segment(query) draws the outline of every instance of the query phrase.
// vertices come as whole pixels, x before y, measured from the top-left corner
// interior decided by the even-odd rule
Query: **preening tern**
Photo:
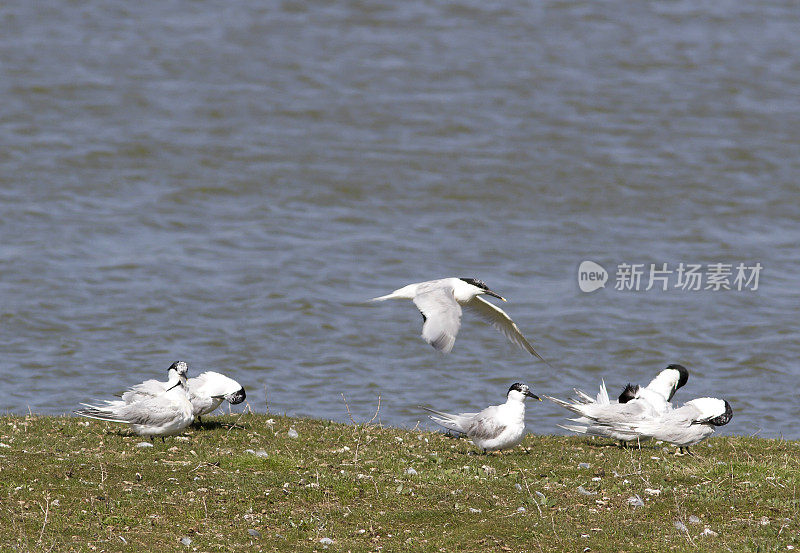
[[[180,375],[188,375],[188,364],[183,361],[176,361],[167,368],[168,382],[163,382],[153,379],[146,380],[139,384],[133,386],[127,391],[121,395],[122,399],[125,403],[132,403],[144,399],[149,396],[156,396],[162,394],[167,388],[169,384],[169,378],[171,371],[175,371]],[[109,405],[115,405],[117,401],[105,401]]]
[[[571,421],[579,424],[571,425],[558,425],[563,428],[578,433],[599,436],[620,440],[621,444],[639,438],[640,434],[635,433],[624,427],[615,426],[616,423],[628,423],[656,418],[673,409],[670,401],[676,391],[688,382],[688,370],[680,365],[672,364],[663,370],[644,388],[637,385],[628,384],[616,401],[610,401],[604,381],[596,398],[592,398],[580,390],[575,390],[578,398],[570,402],[548,396],[544,397],[581,416]]]
[[[191,424],[193,420],[192,405],[186,392],[186,374],[180,374],[175,368],[170,368],[167,390],[160,394],[129,403],[122,401],[109,402],[105,405],[98,405],[82,404],[86,408],[75,411],[77,415],[100,420],[129,424],[135,434],[151,437],[158,436],[162,437],[176,434]]]
[[[692,400],[687,402],[679,408],[668,411],[659,417],[641,421],[624,423],[614,423],[613,426],[624,431],[630,431],[637,435],[667,442],[678,447],[682,454],[684,449],[690,454],[689,447],[705,439],[714,433],[715,427],[727,424],[732,418],[733,414],[731,406],[726,400],[707,397]]]
[[[506,403],[499,405],[491,406],[477,413],[471,413],[451,414],[424,407],[424,409],[434,414],[429,418],[445,428],[465,434],[479,448],[484,452],[512,448],[521,442],[524,436],[525,424],[525,408],[524,401],[527,396],[541,401],[539,397],[532,393],[527,385],[520,383],[515,383],[508,390]]]
[[[223,400],[235,405],[243,402],[247,396],[243,387],[236,381],[215,371],[206,371],[195,377],[188,380],[188,394],[193,407],[194,415],[201,423],[200,416],[211,412],[218,408]]]
[[[218,408],[222,401],[226,401],[234,405],[243,402],[246,397],[246,393],[243,387],[236,381],[215,371],[207,371],[195,377],[188,379],[187,386],[189,399],[193,407],[193,414],[201,424],[201,415],[209,413]],[[156,396],[166,391],[166,384],[156,380],[148,380],[132,387],[122,395],[122,402],[129,403],[139,401],[149,396]],[[187,364],[181,361],[173,364],[170,369],[182,362],[184,368]],[[116,402],[106,402],[113,406]]]
[[[518,327],[504,311],[480,297],[483,293],[506,301],[503,297],[489,289],[485,282],[471,278],[445,278],[425,282],[410,284],[394,291],[390,294],[374,298],[370,301],[382,301],[390,299],[411,299],[422,314],[423,319],[422,338],[434,348],[444,353],[449,353],[452,349],[461,324],[462,305],[471,309],[501,332],[513,343],[546,363],[522,334]]]

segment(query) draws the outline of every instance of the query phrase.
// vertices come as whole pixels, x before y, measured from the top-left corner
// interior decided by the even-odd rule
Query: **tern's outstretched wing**
[[[507,337],[511,342],[543,361],[547,363],[545,359],[535,351],[533,347],[523,335],[518,327],[508,315],[500,308],[485,300],[479,296],[476,296],[464,305],[475,311],[482,318],[488,322]]]
[[[456,301],[451,287],[438,287],[417,293],[413,300],[415,304],[422,314],[424,319],[422,338],[436,349],[444,353],[448,353],[452,350],[460,325],[462,311],[460,306]]]

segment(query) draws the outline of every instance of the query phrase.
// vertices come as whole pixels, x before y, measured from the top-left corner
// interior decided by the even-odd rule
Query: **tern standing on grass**
[[[187,394],[187,381],[185,373],[179,373],[175,368],[170,368],[167,389],[161,394],[154,396],[148,396],[143,399],[129,403],[122,401],[116,401],[112,404],[98,405],[82,404],[86,408],[75,411],[78,415],[99,420],[129,424],[133,432],[142,436],[149,436],[151,440],[156,436],[164,437],[177,434],[190,425],[193,420],[193,408]]]
[[[570,402],[545,395],[544,397],[580,416],[570,420],[579,424],[569,425],[558,425],[562,428],[578,433],[606,437],[619,440],[623,448],[628,441],[635,440],[643,436],[623,428],[614,427],[614,423],[630,423],[653,419],[659,417],[672,409],[671,400],[677,390],[685,385],[689,376],[688,370],[681,365],[672,364],[663,370],[645,387],[628,384],[616,401],[610,401],[604,381],[596,399],[576,389],[577,399]]]
[[[434,414],[429,418],[445,428],[465,434],[478,447],[485,452],[513,448],[522,441],[525,431],[525,409],[524,400],[528,397],[541,401],[539,397],[532,393],[526,384],[515,383],[508,390],[506,403],[499,405],[491,406],[477,413],[450,414],[425,407],[423,409]]]
[[[422,338],[439,352],[448,353],[452,350],[461,324],[462,306],[470,308],[502,333],[514,344],[547,363],[534,349],[510,317],[500,308],[483,299],[481,295],[488,295],[506,301],[503,297],[488,288],[485,282],[472,278],[446,278],[411,284],[394,291],[390,294],[374,298],[370,301],[382,301],[390,299],[411,299],[422,314],[423,321]]]
[[[639,436],[650,438],[670,443],[678,448],[677,454],[686,453],[693,456],[688,447],[694,445],[707,438],[714,433],[716,427],[728,424],[732,418],[733,412],[730,404],[725,399],[707,397],[690,400],[677,409],[667,411],[662,416],[635,422],[619,422],[611,424],[612,428],[621,431],[629,431]]]
[[[193,408],[193,413],[198,423],[202,425],[201,416],[212,412],[218,408],[223,401],[228,401],[232,406],[245,401],[246,393],[243,387],[236,381],[215,371],[207,371],[187,380],[187,393]],[[116,402],[107,400],[108,407],[114,407],[121,403],[133,403],[144,399],[162,394],[167,388],[167,384],[156,380],[148,380],[132,387],[122,395],[122,399]],[[187,363],[180,361],[173,364],[169,370],[178,367],[181,374],[187,374]]]

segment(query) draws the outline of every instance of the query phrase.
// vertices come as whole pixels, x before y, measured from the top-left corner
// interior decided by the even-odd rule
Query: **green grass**
[[[656,444],[624,451],[605,439],[529,435],[520,447],[504,454],[480,455],[468,441],[437,433],[254,414],[209,418],[204,429],[190,429],[184,435],[146,449],[135,446],[143,440],[119,425],[68,417],[0,416],[0,551],[446,551],[738,551],[785,551],[800,547],[800,442],[742,437],[713,438],[695,447],[696,457],[678,457]],[[632,507],[628,500],[638,494],[645,506]],[[245,450],[266,451],[266,458]],[[287,436],[293,426],[300,437]]]

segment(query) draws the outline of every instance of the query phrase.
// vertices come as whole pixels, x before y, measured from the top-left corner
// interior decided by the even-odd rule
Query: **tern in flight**
[[[470,308],[502,333],[513,343],[546,363],[545,359],[537,353],[513,321],[503,310],[482,298],[484,294],[506,301],[503,297],[488,288],[485,282],[472,278],[446,278],[411,284],[394,291],[387,295],[374,298],[370,301],[382,301],[390,299],[411,299],[422,314],[423,321],[422,338],[437,350],[443,353],[449,353],[453,348],[461,323],[462,306]]]

